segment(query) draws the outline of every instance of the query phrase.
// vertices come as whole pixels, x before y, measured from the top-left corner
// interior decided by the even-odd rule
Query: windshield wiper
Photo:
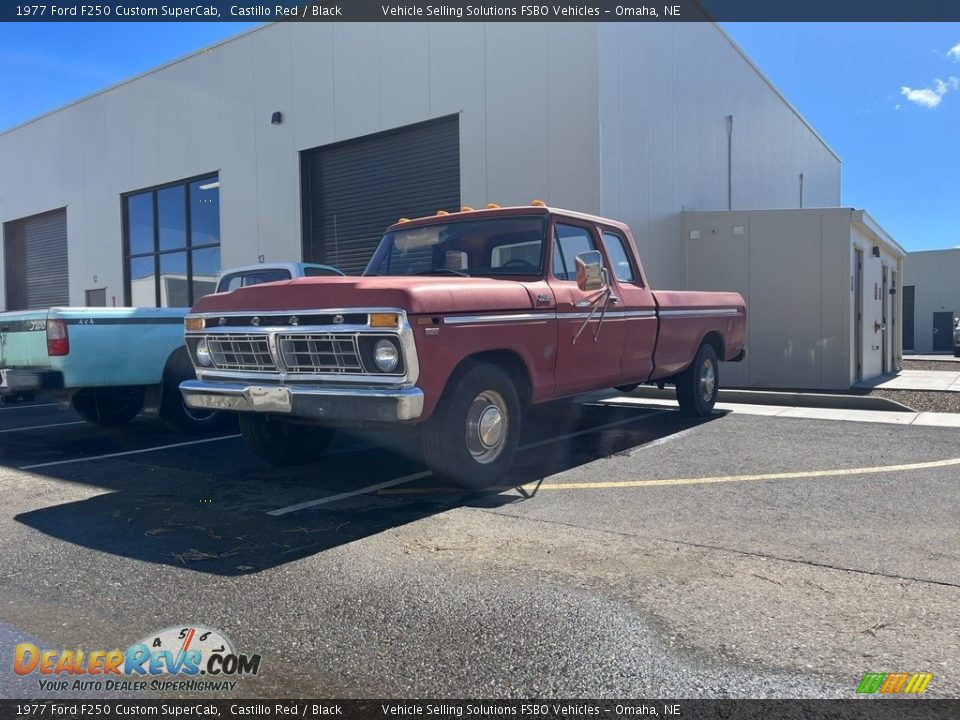
[[[432,270],[417,272],[416,275],[432,275],[448,273],[464,277],[471,277],[468,273],[458,270],[450,268],[437,268]]]

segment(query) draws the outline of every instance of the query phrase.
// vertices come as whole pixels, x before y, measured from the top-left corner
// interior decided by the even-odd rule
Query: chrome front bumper
[[[210,382],[199,380],[187,380],[179,386],[187,406],[199,409],[271,413],[328,421],[382,421],[393,422],[417,419],[423,412],[423,392],[418,388],[359,388],[347,387],[323,388],[312,386],[280,385],[253,385],[241,383]]]

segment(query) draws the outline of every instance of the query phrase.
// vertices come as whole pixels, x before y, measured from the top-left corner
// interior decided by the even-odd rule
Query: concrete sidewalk
[[[952,352],[948,352],[944,353],[910,354],[903,354],[903,360],[908,361],[933,361],[937,362],[942,361],[955,362],[960,364],[960,358],[954,356]]]
[[[748,415],[827,420],[935,427],[945,427],[960,428],[960,414],[950,413],[918,412],[906,412],[806,407],[790,407],[767,405],[718,402],[715,406],[716,410]],[[643,398],[624,396],[616,396],[597,400],[600,404],[621,405],[643,405],[665,407],[677,407],[676,401],[660,398]]]
[[[960,392],[960,363],[955,371],[901,370],[896,376],[885,376],[868,381],[857,383],[854,387],[861,388],[922,391],[937,391]]]

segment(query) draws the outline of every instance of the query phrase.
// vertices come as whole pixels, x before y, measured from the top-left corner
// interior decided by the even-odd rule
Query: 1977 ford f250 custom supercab
[[[696,417],[711,413],[718,392],[718,360],[737,361],[744,357],[745,304],[739,293],[655,292],[648,285],[628,226],[611,220],[537,205],[464,211],[399,222],[388,229],[362,277],[304,279],[263,285],[202,298],[185,319],[187,346],[198,375],[180,385],[188,405],[196,409],[238,410],[243,438],[256,454],[277,465],[314,460],[328,446],[335,426],[376,423],[418,425],[426,461],[435,472],[471,489],[501,483],[517,449],[523,406],[587,392],[648,382],[675,384],[681,411]]]
[[[72,406],[84,420],[107,427],[127,423],[145,408],[156,413],[174,430],[188,434],[213,431],[226,417],[207,410],[194,410],[184,405],[178,386],[182,380],[196,377],[184,347],[182,327],[187,308],[55,308],[0,313],[0,401],[32,400],[37,392],[49,393],[64,406]],[[269,263],[235,268],[220,275],[216,292],[282,279],[308,276],[343,275],[340,271],[329,266],[300,263]]]

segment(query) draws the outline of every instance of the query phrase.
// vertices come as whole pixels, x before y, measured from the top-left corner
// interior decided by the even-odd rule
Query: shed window
[[[150,307],[189,307],[200,297],[215,291],[220,262],[219,181],[217,175],[210,175],[129,193],[123,196],[124,229],[125,301],[127,305]]]

